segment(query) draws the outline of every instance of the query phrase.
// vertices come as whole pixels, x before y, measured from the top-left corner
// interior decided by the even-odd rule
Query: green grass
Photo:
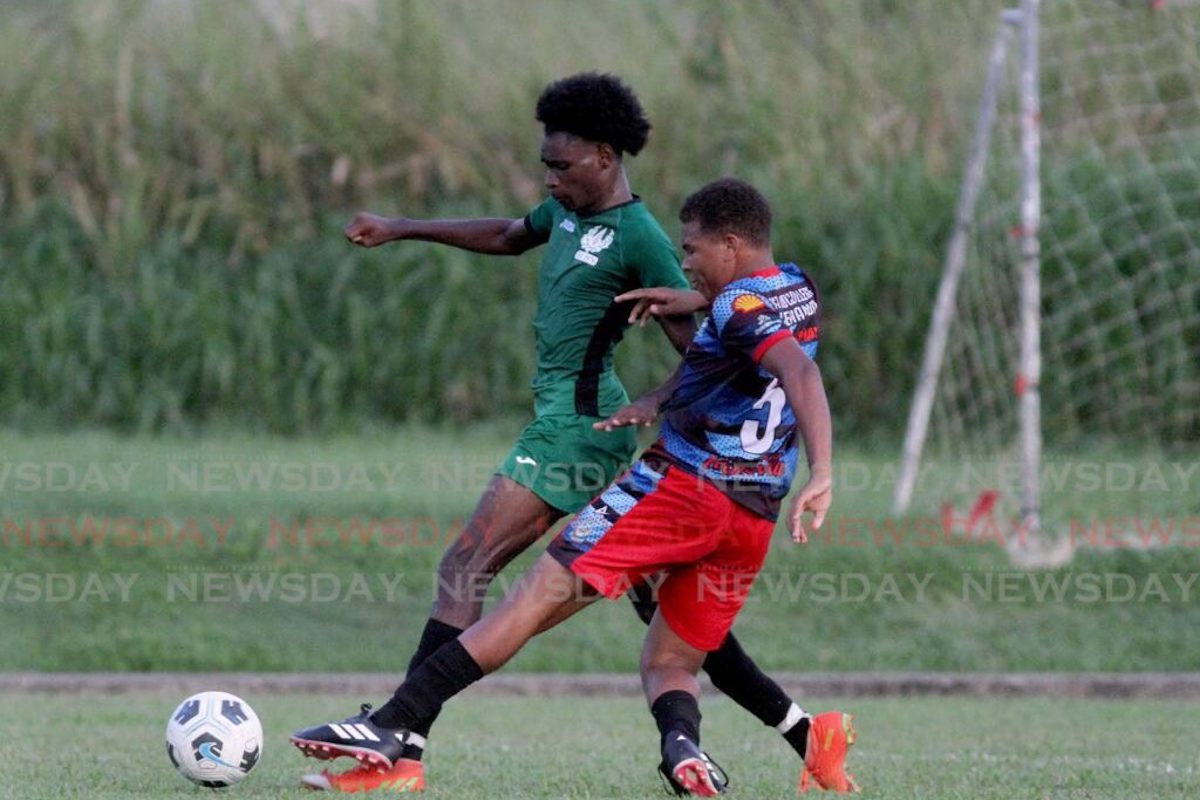
[[[943,699],[841,700],[833,705],[855,712],[859,738],[849,762],[869,797],[945,799],[956,798],[1192,798],[1199,764],[1193,745],[1200,735],[1200,710],[1192,703],[1056,700]],[[642,701],[630,699],[465,698],[451,703],[437,726],[427,761],[428,797],[569,798],[641,798],[659,795],[655,774],[657,734]],[[0,732],[5,744],[2,796],[22,800],[85,796],[96,799],[211,796],[174,774],[163,749],[164,722],[179,698],[160,696],[5,696]],[[734,797],[790,797],[797,772],[797,758],[780,738],[722,697],[704,698],[704,747],[730,772]],[[265,725],[264,758],[245,782],[228,793],[241,798],[309,797],[296,782],[313,765],[285,743],[289,731],[349,712],[362,697],[247,696]],[[810,708],[825,709],[829,702],[799,698]]]
[[[293,440],[215,436],[202,440],[121,437],[101,432],[36,436],[0,432],[0,480],[9,471],[0,498],[0,626],[5,632],[0,669],[75,670],[247,670],[318,671],[345,669],[348,651],[357,670],[398,671],[415,643],[432,599],[434,566],[520,427],[513,422],[439,432],[428,429],[377,430],[368,436]],[[887,513],[893,466],[889,455],[844,446],[838,453],[837,498],[827,526],[807,547],[794,547],[781,532],[737,631],[763,665],[774,670],[1190,670],[1200,660],[1200,559],[1195,462],[1107,449],[1053,463],[1060,479],[1073,463],[1080,471],[1045,497],[1050,526],[1082,543],[1071,562],[1048,570],[1016,568],[996,540],[1010,536],[1011,499],[969,538],[958,525],[947,539],[927,504],[919,514],[895,521]],[[528,671],[634,671],[642,629],[623,602],[604,603],[529,645],[513,668]],[[1102,463],[1123,466],[1118,476],[1162,474],[1167,482],[1104,492],[1086,482]],[[952,497],[960,520],[980,488],[1004,486],[982,472],[969,490],[927,492],[926,498]],[[1166,549],[1140,550],[1136,524],[1174,526]],[[104,544],[73,542],[71,525],[110,529]],[[275,467],[274,485],[237,487],[238,475]],[[503,573],[494,590],[504,588],[542,548],[537,546]],[[316,481],[300,492],[284,481],[294,468]],[[196,538],[180,536],[192,519]],[[125,603],[118,580],[130,585]],[[221,542],[215,526],[230,529]]]

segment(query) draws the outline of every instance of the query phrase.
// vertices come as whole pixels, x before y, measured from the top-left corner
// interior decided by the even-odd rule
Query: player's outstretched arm
[[[661,314],[647,310],[640,312],[641,325],[652,315],[656,316],[665,333],[677,351],[682,355],[694,339],[697,328],[693,307],[699,303],[707,306],[707,301],[697,292],[667,288],[635,289],[614,298],[614,302],[637,301],[629,319],[633,323],[639,312],[637,306],[642,305],[648,310],[654,298],[658,298],[663,306],[684,308],[682,312]],[[682,359],[671,375],[661,384],[621,408],[611,416],[594,424],[594,429],[608,431],[627,426],[649,427],[657,418],[662,406],[673,393],[678,383],[683,370]]]
[[[796,494],[789,509],[788,521],[794,542],[802,543],[807,541],[807,533],[803,524],[803,514],[813,512],[812,529],[820,529],[832,501],[832,425],[830,411],[819,368],[794,339],[788,338],[771,347],[761,361],[761,366],[777,377],[793,412],[805,447],[810,473],[809,479]]]
[[[691,344],[695,336],[698,327],[693,313],[689,312],[681,315],[662,315],[658,317],[659,323],[668,339],[677,352],[682,356]],[[669,389],[663,399],[671,393]]]
[[[663,287],[651,287],[631,290],[615,297],[614,302],[636,301],[628,318],[629,323],[644,326],[651,317],[665,318],[674,316],[689,315],[708,308],[709,302],[703,295],[694,290]]]
[[[593,429],[607,431],[629,426],[649,427],[657,418],[663,405],[675,390],[683,371],[684,365],[682,359],[674,372],[663,384],[632,401],[607,418],[593,424]]]
[[[444,244],[479,253],[501,255],[517,255],[545,242],[547,237],[529,231],[522,219],[490,218],[454,220],[420,220],[403,217],[389,218],[366,212],[359,212],[344,228],[343,233],[350,242],[365,247],[373,247],[393,241],[418,240]]]

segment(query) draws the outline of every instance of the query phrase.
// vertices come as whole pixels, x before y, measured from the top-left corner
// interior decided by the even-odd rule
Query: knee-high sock
[[[464,630],[431,617],[427,621],[417,648],[408,665],[407,675],[412,675],[418,667],[444,645],[455,640]],[[422,760],[424,746],[411,742],[406,744],[401,757],[412,760]],[[434,713],[430,719],[413,728],[412,732],[423,738],[427,736],[438,714]]]
[[[719,649],[710,653],[703,664],[703,668],[716,687],[767,725],[776,728],[802,758],[806,752],[809,715],[793,702],[777,683],[762,671],[744,650],[731,632]]]
[[[444,645],[412,671],[386,704],[372,714],[371,720],[382,727],[418,730],[436,718],[444,703],[483,676],[483,670],[457,638]]]
[[[673,732],[682,733],[698,745],[700,741],[700,730],[701,714],[696,697],[687,692],[679,690],[674,690],[662,693],[650,707],[661,735],[660,744],[664,742],[668,734]]]

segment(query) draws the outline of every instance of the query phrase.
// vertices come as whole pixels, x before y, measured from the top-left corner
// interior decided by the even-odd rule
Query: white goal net
[[[1035,227],[1039,258],[1040,381],[1021,361],[1022,234],[1023,164],[1028,164],[1030,140],[1022,137],[1021,70],[1030,68],[1019,47],[1021,14],[1008,14],[1009,33],[998,36],[997,48],[1006,47],[1007,60],[995,68],[993,120],[986,120],[988,89],[980,111],[985,142],[969,167],[980,174],[969,209],[960,208],[961,265],[940,332],[931,329],[931,340],[922,376],[931,397],[922,415],[919,393],[910,424],[901,484],[897,492],[897,511],[908,507],[905,491],[946,493],[946,485],[925,485],[913,470],[924,459],[1020,460],[1020,403],[1030,390],[1041,400],[1036,446],[1059,452],[1111,441],[1165,447],[1200,440],[1200,0],[1042,0],[1035,35],[1037,104],[1040,219]]]

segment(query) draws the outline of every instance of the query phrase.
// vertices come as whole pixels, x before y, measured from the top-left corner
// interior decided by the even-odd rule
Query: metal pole
[[[1040,255],[1039,232],[1041,208],[1040,161],[1040,110],[1038,48],[1039,40],[1039,0],[1022,0],[1022,64],[1020,73],[1022,176],[1020,295],[1020,364],[1015,386],[1017,392],[1022,486],[1021,513],[1024,530],[1037,534],[1040,524],[1040,474],[1042,439],[1040,408],[1041,355],[1040,350]]]
[[[960,188],[953,233],[948,247],[913,401],[907,424],[900,471],[893,498],[893,513],[904,514],[910,505],[918,474],[939,376],[943,362],[958,288],[965,266],[968,238],[987,164],[989,147],[995,120],[1000,85],[1002,81],[1011,35],[1010,27],[1019,20],[1019,12],[1011,10],[1004,12],[992,49],[967,166]]]

